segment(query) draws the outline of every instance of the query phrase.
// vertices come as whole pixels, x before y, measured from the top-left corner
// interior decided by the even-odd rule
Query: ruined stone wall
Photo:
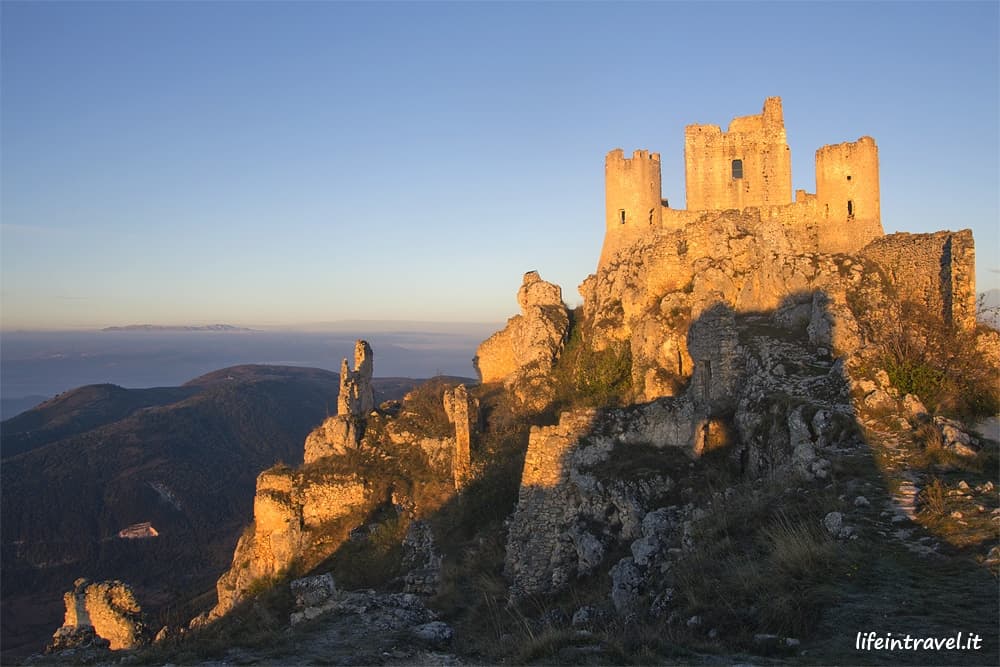
[[[456,387],[445,391],[443,397],[444,408],[449,420],[455,427],[454,445],[451,466],[455,488],[460,489],[468,482],[471,472],[471,443],[472,433],[478,420],[478,413],[479,405],[478,400],[470,396],[464,384],[460,384]]]
[[[369,344],[363,340],[357,340],[355,346],[355,371],[350,371],[347,358],[343,359],[340,376],[340,390],[338,396],[338,416],[367,416],[374,408],[374,397],[371,382],[373,370],[373,353]]]
[[[725,133],[716,125],[689,125],[685,130],[686,207],[690,210],[723,210],[792,202],[791,156],[786,137],[780,97],[772,97],[765,100],[763,111],[760,115],[735,118]],[[742,175],[736,172],[733,165],[737,159],[742,163]]]
[[[976,301],[974,240],[970,229],[956,232],[944,231],[928,234],[898,233],[878,238],[863,248],[860,254],[878,263],[896,290],[900,300],[926,305],[933,314],[941,316],[944,322],[968,331],[975,327]]]
[[[855,252],[874,239],[883,235],[880,212],[878,149],[873,138],[865,136],[857,141],[825,146],[816,151],[816,201],[821,223],[818,227],[820,251],[832,253],[846,253]]]
[[[74,581],[74,590],[66,593],[64,599],[66,610],[64,624],[54,635],[54,641],[78,628],[92,627],[96,635],[109,641],[109,647],[113,650],[136,648],[147,640],[147,629],[142,620],[142,611],[131,588],[122,582],[117,580],[90,583],[85,577]]]

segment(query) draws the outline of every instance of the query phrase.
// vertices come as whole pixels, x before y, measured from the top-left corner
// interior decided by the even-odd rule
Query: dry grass
[[[921,518],[928,519],[938,518],[944,515],[947,510],[946,503],[945,487],[940,478],[934,477],[930,483],[926,485],[920,492],[919,497]]]

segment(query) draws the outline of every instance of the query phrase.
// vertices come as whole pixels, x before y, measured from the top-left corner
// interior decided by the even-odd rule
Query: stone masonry
[[[785,234],[796,239],[799,252],[854,252],[883,234],[880,213],[878,150],[872,137],[821,147],[815,155],[816,194],[798,191],[793,199],[790,149],[787,142],[781,98],[767,97],[761,114],[734,118],[725,132],[715,125],[689,125],[685,130],[685,158],[686,210],[671,208],[662,195],[660,154],[638,149],[628,158],[620,148],[610,151],[605,160],[606,232],[599,268],[608,265],[617,251],[661,230],[683,230],[709,211],[735,210],[786,226]]]
[[[973,330],[976,324],[975,253],[971,229],[956,232],[944,231],[928,234],[898,233],[881,238],[870,244],[861,253],[874,261],[883,269],[901,300],[926,305],[933,316],[940,316],[944,324],[964,330]]]
[[[453,389],[446,390],[443,396],[444,408],[449,420],[455,427],[454,449],[452,459],[452,469],[455,488],[460,489],[468,482],[471,472],[471,443],[472,433],[478,420],[478,413],[479,405],[478,400],[470,396],[464,384],[460,384]]]
[[[343,359],[340,376],[340,391],[338,397],[338,416],[365,417],[375,408],[371,383],[373,368],[373,354],[370,345],[365,340],[357,340],[355,346],[355,371],[350,371],[347,358]]]
[[[68,648],[65,638],[79,635],[81,629],[92,628],[95,635],[108,641],[110,650],[132,649],[148,641],[148,633],[142,619],[142,611],[131,588],[120,581],[91,582],[81,577],[74,582],[74,589],[64,595],[66,611],[64,624],[53,635],[52,647]]]

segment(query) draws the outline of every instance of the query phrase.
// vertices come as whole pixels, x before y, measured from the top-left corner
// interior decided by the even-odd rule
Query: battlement
[[[627,159],[624,155],[624,150],[620,148],[616,148],[608,153],[606,157],[606,164],[615,163],[620,163],[626,167],[646,161],[660,162],[660,154],[658,153],[639,149],[635,150]]]

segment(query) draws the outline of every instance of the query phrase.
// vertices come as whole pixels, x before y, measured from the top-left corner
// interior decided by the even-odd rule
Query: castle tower
[[[878,149],[873,138],[865,136],[856,141],[821,147],[816,153],[816,200],[821,223],[818,227],[819,249],[823,252],[854,252],[884,234],[880,216],[880,203]]]
[[[623,239],[637,237],[661,226],[662,216],[660,154],[642,150],[635,150],[630,158],[625,158],[623,150],[619,148],[607,153],[605,165],[606,210],[606,233],[601,259],[602,264],[620,245]]]
[[[765,100],[762,114],[734,118],[725,133],[717,125],[690,125],[685,128],[685,152],[686,206],[688,210],[713,210],[740,209],[753,206],[792,204],[791,158],[784,127],[781,97],[770,97]]]

